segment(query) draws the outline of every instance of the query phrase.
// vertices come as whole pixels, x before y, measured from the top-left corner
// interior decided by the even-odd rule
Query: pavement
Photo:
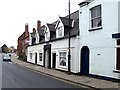
[[[12,56],[12,62],[16,64],[19,64],[20,65],[28,68],[39,72],[53,77],[64,80],[77,84],[85,86],[96,89],[104,89],[108,88],[108,89],[110,88],[120,90],[120,83],[116,82],[114,82],[106,80],[99,79],[91,77],[84,76],[78,75],[73,74],[69,75],[65,72],[59,71],[58,70],[45,68],[40,66],[25,62],[25,61],[18,60],[17,57],[18,56]]]

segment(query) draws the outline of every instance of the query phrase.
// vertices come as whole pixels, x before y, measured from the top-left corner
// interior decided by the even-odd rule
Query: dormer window
[[[46,39],[49,40],[49,32],[46,32]]]
[[[58,27],[58,36],[61,37],[63,36],[62,32],[63,34],[63,26],[60,27]]]

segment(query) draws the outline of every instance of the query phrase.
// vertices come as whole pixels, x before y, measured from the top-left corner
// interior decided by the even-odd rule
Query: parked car
[[[5,54],[3,57],[3,61],[11,61],[11,55],[9,54]]]

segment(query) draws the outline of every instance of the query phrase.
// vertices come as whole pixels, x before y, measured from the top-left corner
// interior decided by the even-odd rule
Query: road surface
[[[36,73],[36,72],[24,67],[18,65],[11,62],[2,62],[2,88],[81,88],[78,86],[74,85],[70,83],[65,82],[51,77],[38,73]],[[1,60],[3,59],[1,58],[0,58]]]

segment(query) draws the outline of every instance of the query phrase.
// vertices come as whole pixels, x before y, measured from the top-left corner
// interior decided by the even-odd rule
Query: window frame
[[[64,26],[60,26],[59,28],[58,26],[58,37],[62,37],[63,35],[63,30]]]
[[[95,29],[93,30],[102,29],[101,27],[102,27],[102,5],[100,4],[98,5],[97,5],[89,9],[90,13],[90,29],[91,27],[90,31],[93,31],[91,30]],[[96,24],[100,24],[96,22],[98,22],[98,19],[100,19],[100,23],[101,23],[99,26]],[[91,15],[95,15],[91,13],[95,12],[96,15],[94,16]],[[98,14],[98,9],[100,14],[99,16]],[[93,25],[93,22],[95,22],[95,25]],[[100,9],[97,8],[101,7],[100,8]],[[92,21],[95,20],[97,21]],[[93,10],[95,11],[92,11]]]
[[[39,52],[39,57],[39,61],[43,61],[43,54],[42,52]],[[42,55],[40,56],[41,53]]]
[[[33,54],[34,53],[30,53],[30,60],[32,60]]]
[[[65,51],[60,51],[59,54],[59,65],[63,67],[66,67],[67,65],[67,52]],[[61,53],[65,53],[65,55],[61,55]],[[63,61],[65,62],[62,62]]]

